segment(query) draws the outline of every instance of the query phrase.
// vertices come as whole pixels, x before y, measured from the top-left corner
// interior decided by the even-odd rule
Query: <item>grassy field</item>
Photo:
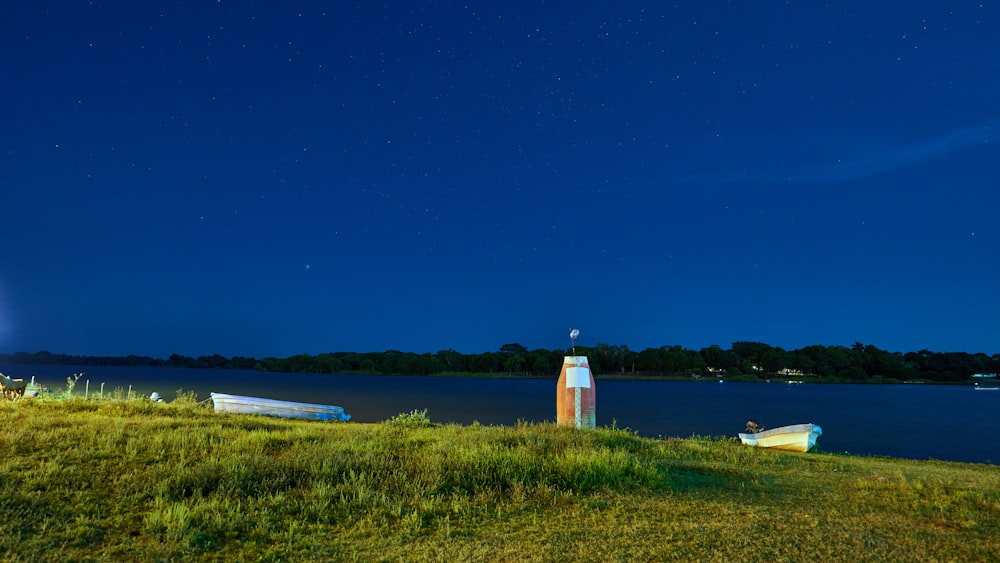
[[[322,423],[217,414],[188,393],[167,404],[120,398],[0,401],[0,559],[7,561],[249,561],[651,561],[1000,561],[1000,466],[863,457],[823,453],[795,454],[747,448],[731,438],[645,439],[621,429],[575,430],[540,424],[509,427],[434,425],[419,411],[380,424]]]

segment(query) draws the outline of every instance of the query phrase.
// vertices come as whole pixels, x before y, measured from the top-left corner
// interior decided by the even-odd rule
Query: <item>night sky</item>
[[[576,344],[701,347],[750,340],[790,349],[861,342],[892,351],[1000,351],[1000,3],[973,1],[718,2],[405,2],[317,3],[193,1],[179,2],[3,2],[0,13],[0,350],[90,355],[239,355],[257,357],[338,351],[486,352],[515,341],[530,348],[567,348],[569,328],[582,330]]]

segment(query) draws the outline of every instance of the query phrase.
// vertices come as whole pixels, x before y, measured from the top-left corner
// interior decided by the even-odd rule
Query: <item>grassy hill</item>
[[[180,394],[176,401],[156,404],[145,400],[26,399],[16,402],[0,401],[0,476],[4,491],[0,496],[0,559],[7,561],[72,560],[267,560],[618,561],[663,560],[972,561],[1000,560],[1000,466],[863,457],[824,453],[796,454],[748,448],[731,438],[645,439],[621,429],[576,430],[546,425],[507,427],[434,425],[419,411],[380,424],[320,423],[218,414],[192,396]]]

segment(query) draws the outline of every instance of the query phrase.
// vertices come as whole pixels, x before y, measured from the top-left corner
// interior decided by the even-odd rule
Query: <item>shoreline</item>
[[[32,368],[43,368],[66,367],[72,375],[95,368],[136,369],[178,369],[196,371],[247,371],[260,374],[292,375],[389,377],[426,378],[430,377],[517,380],[558,380],[559,372],[548,375],[488,372],[446,372],[427,374],[388,373],[360,371],[342,371],[323,373],[259,370],[248,368],[212,367],[189,367],[158,365],[79,364],[28,364],[8,363],[0,366],[11,371],[9,376],[17,378],[33,377]],[[814,375],[801,375],[795,380],[779,374],[768,379],[750,375],[720,376],[685,374],[665,374],[647,375],[636,373],[595,374],[595,381],[684,381],[710,383],[812,384],[909,385],[975,386],[983,379],[971,378],[967,381],[939,381],[926,379],[908,380],[880,377],[857,380],[836,377],[831,378]]]

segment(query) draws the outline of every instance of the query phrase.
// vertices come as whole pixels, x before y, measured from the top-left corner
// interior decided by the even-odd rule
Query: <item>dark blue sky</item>
[[[1000,138],[1000,5],[966,1],[715,2],[418,3],[220,2],[2,3],[0,18],[0,352],[48,350],[68,354],[279,356],[336,351],[484,352],[515,341],[531,348],[566,348],[569,327],[581,328],[580,344],[625,344],[634,349],[679,344],[690,349],[748,339],[793,349],[812,344],[849,345],[857,341],[895,351],[1000,352]]]

